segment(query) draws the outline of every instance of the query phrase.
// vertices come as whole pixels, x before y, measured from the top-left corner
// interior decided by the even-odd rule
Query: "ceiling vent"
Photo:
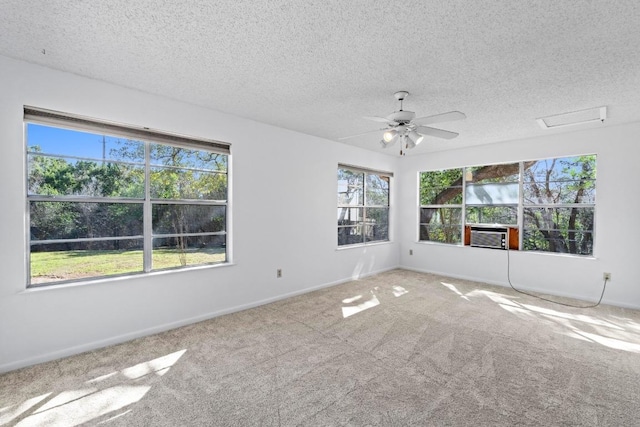
[[[603,123],[606,118],[606,106],[589,109],[555,115],[537,119],[537,121],[543,129],[549,129],[567,126],[582,124],[599,121]]]

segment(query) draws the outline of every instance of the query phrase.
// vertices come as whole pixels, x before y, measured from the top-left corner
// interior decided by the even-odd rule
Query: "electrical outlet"
[[[604,272],[603,275],[603,280],[607,281],[611,281],[611,273],[609,272]]]
[[[282,276],[282,269],[277,269],[277,278],[281,278]]]
[[[409,255],[413,255],[413,251],[411,248],[409,251]]]

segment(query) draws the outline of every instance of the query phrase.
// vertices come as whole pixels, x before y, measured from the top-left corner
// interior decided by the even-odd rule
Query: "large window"
[[[27,155],[27,189],[29,226],[29,282],[31,286],[74,280],[152,271],[165,269],[226,262],[227,218],[228,144],[204,141],[94,121],[42,110],[25,108],[25,135]]]
[[[337,196],[338,201],[337,220],[338,246],[370,243],[369,242],[389,241],[389,191],[391,174],[371,171],[347,166],[339,165],[337,174],[338,184]]]
[[[420,174],[420,223],[419,230],[420,240],[448,243],[461,243],[463,196],[463,188],[462,169],[451,169],[442,171],[424,172]]]
[[[420,213],[419,240],[458,244],[462,241],[464,225],[495,224],[518,227],[521,241],[518,246],[524,250],[589,255],[593,253],[596,170],[596,155],[573,156],[506,164],[490,165],[425,172],[420,173]]]
[[[596,155],[540,160],[532,163],[524,170],[523,191],[524,206],[523,243],[525,250],[544,251],[588,255],[593,254]]]

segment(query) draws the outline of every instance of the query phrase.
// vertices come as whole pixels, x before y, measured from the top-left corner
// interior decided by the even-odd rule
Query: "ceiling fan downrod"
[[[394,95],[397,100],[400,101],[400,110],[398,111],[403,111],[403,102],[409,94],[409,92],[407,91],[399,91],[394,94]]]

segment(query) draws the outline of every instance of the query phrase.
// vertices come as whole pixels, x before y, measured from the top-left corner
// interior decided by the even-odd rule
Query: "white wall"
[[[336,250],[336,171],[338,162],[394,172],[399,159],[274,127],[187,104],[5,58],[0,58],[0,143],[0,184],[2,191],[2,219],[0,229],[4,244],[0,246],[0,372],[106,345],[298,293],[396,267],[399,263],[397,231],[394,242],[367,247]],[[26,290],[25,167],[22,114],[24,104],[192,136],[232,142],[232,265],[178,272],[167,272],[79,285],[59,286]],[[276,279],[276,268],[283,269],[283,278]],[[392,203],[398,203],[393,195],[395,187],[392,183]]]
[[[417,242],[418,216],[418,171],[589,153],[598,154],[595,257],[587,258],[511,251],[511,281],[520,288],[595,301],[600,294],[602,271],[614,273],[603,302],[640,309],[640,231],[635,217],[640,205],[635,177],[640,149],[640,124],[595,129],[418,156],[392,157],[261,124],[207,109],[0,57],[0,146],[0,187],[2,191],[0,266],[0,372],[118,342],[324,286],[400,266],[507,286],[506,252]],[[26,290],[25,163],[22,116],[24,104],[199,137],[232,142],[232,265],[179,272],[166,272],[94,283]],[[336,169],[338,162],[395,172],[392,188],[392,243],[336,251]],[[283,268],[283,278],[275,279],[276,268]]]
[[[640,151],[640,122],[623,126],[607,127],[600,125],[587,130],[558,134],[542,138],[534,138],[403,158],[399,166],[400,172],[396,181],[402,202],[400,221],[401,265],[407,268],[423,271],[436,272],[452,276],[507,286],[507,255],[510,255],[510,278],[515,287],[525,290],[531,290],[595,301],[599,298],[603,286],[602,272],[612,272],[612,280],[607,286],[603,302],[624,307],[640,308],[640,228],[637,223],[640,212],[640,194],[637,188]],[[595,240],[594,256],[589,258],[517,251],[504,251],[418,242],[418,175],[420,171],[584,154],[597,153],[597,166]],[[414,255],[408,255],[411,248]]]

